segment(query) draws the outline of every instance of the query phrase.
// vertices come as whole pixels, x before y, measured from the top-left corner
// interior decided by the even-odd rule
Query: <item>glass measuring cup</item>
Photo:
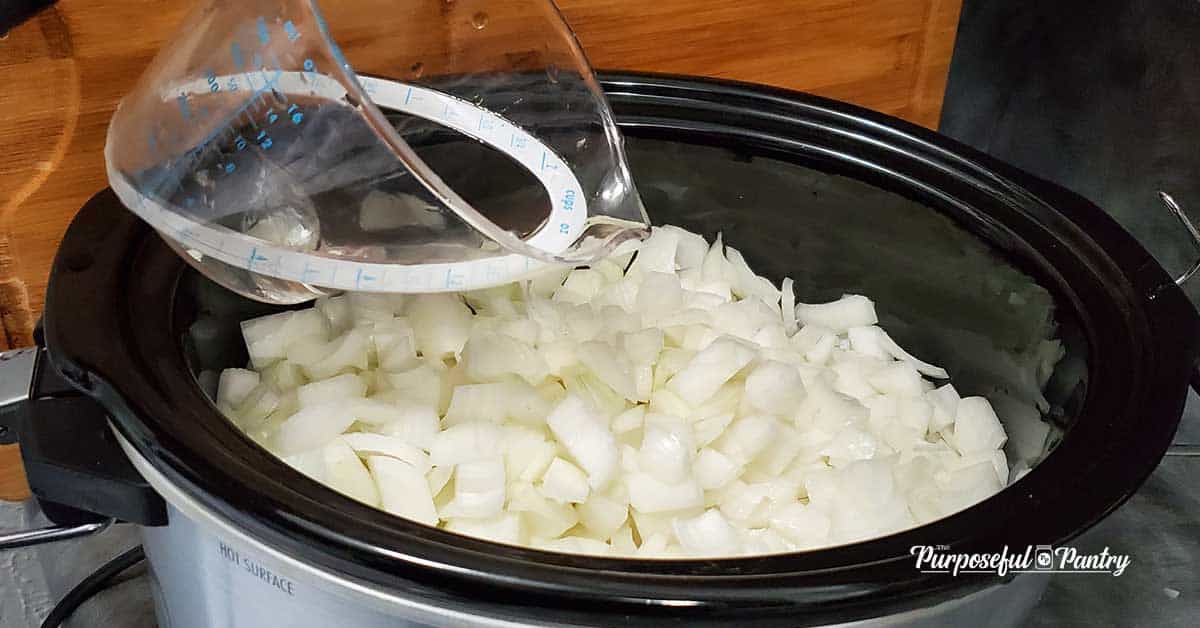
[[[474,289],[513,281],[548,263],[580,263],[595,259],[626,239],[643,236],[648,221],[631,179],[612,114],[580,48],[554,5],[546,0],[342,0],[322,6],[303,0],[208,0],[194,9],[117,109],[109,128],[105,152],[109,182],[124,204],[157,229],[188,262],[229,289],[260,300],[293,304],[335,290],[424,292]]]

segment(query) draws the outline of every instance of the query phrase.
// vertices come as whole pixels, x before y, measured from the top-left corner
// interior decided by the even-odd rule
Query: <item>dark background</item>
[[[943,133],[1086,196],[1115,216],[1173,275],[1183,271],[1199,255],[1181,228],[1155,198],[1159,189],[1171,193],[1194,221],[1200,220],[1200,0],[1045,0],[1039,1],[965,0],[941,123]],[[1200,450],[1200,399],[1192,393],[1172,450],[1130,502],[1070,544],[1081,552],[1128,552],[1134,562],[1122,577],[1056,576],[1028,622],[1033,627],[1100,625],[1129,626],[1194,626],[1200,610],[1200,520],[1200,482],[1196,481]],[[1194,303],[1200,303],[1200,274],[1184,287]]]
[[[1155,194],[1160,189],[1172,194],[1194,221],[1200,221],[1200,0],[1047,0],[1043,1],[965,0],[941,123],[941,132],[1077,192],[1109,211],[1153,253],[1172,275],[1184,271],[1198,255],[1177,221],[1162,207]],[[1200,303],[1199,275],[1186,288],[1194,303]]]

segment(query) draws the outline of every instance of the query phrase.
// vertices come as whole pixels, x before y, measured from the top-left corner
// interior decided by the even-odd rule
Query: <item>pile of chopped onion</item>
[[[737,250],[677,228],[662,227],[634,251],[624,251],[588,268],[550,271],[527,282],[462,294],[389,295],[353,293],[319,300],[313,309],[279,313],[242,323],[250,368],[225,370],[219,377],[217,405],[249,435],[303,473],[357,500],[412,520],[472,536],[555,551],[645,557],[725,556],[796,551],[881,536],[946,516],[992,495],[1010,482],[1004,430],[987,399],[959,396],[944,371],[905,352],[878,324],[873,302],[853,294],[827,304],[797,304],[789,278],[779,287],[753,273]],[[1017,449],[1039,452],[1047,431],[1033,426]]]

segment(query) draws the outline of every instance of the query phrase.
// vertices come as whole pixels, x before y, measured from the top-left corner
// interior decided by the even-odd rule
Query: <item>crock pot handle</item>
[[[1158,194],[1160,199],[1187,231],[1194,246],[1200,253],[1200,230],[1195,226],[1172,196],[1165,192],[1159,190]],[[1200,270],[1200,256],[1184,273],[1174,278],[1174,283],[1179,286],[1183,286],[1188,280]]]
[[[36,348],[26,348],[12,351],[0,352],[0,444],[13,444],[17,441],[19,414],[30,394],[36,359]],[[0,532],[0,551],[80,537],[100,532],[113,523],[112,518],[99,521],[79,523],[72,525],[56,525],[32,530],[16,532]]]
[[[1195,248],[1200,254],[1200,232],[1172,196],[1164,191],[1159,191],[1158,195],[1163,204],[1167,207],[1187,231]],[[1200,255],[1197,260],[1182,274],[1174,278],[1174,284],[1181,287],[1188,281],[1200,270]],[[1195,392],[1200,393],[1200,364],[1193,366],[1189,384]],[[1157,295],[1164,285],[1151,294],[1151,298]]]
[[[92,522],[75,525],[58,525],[18,532],[0,532],[0,551],[10,550],[33,545],[39,545],[59,541],[73,539],[98,533],[108,528],[115,521],[112,519],[107,519],[96,522]]]
[[[45,348],[34,348],[0,354],[0,442],[19,442],[27,480],[45,515],[55,526],[37,530],[0,534],[0,550],[93,534],[118,521],[154,526],[166,524],[165,503],[134,468],[119,447],[108,423],[108,415],[98,403],[78,390],[59,374],[47,357]]]

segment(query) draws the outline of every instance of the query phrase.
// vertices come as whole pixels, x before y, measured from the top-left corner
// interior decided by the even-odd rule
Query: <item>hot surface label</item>
[[[294,596],[294,584],[290,579],[274,572],[260,564],[250,557],[240,553],[235,549],[220,541],[219,548],[220,555],[226,560],[245,570],[249,574],[266,584],[283,592],[290,596]]]

